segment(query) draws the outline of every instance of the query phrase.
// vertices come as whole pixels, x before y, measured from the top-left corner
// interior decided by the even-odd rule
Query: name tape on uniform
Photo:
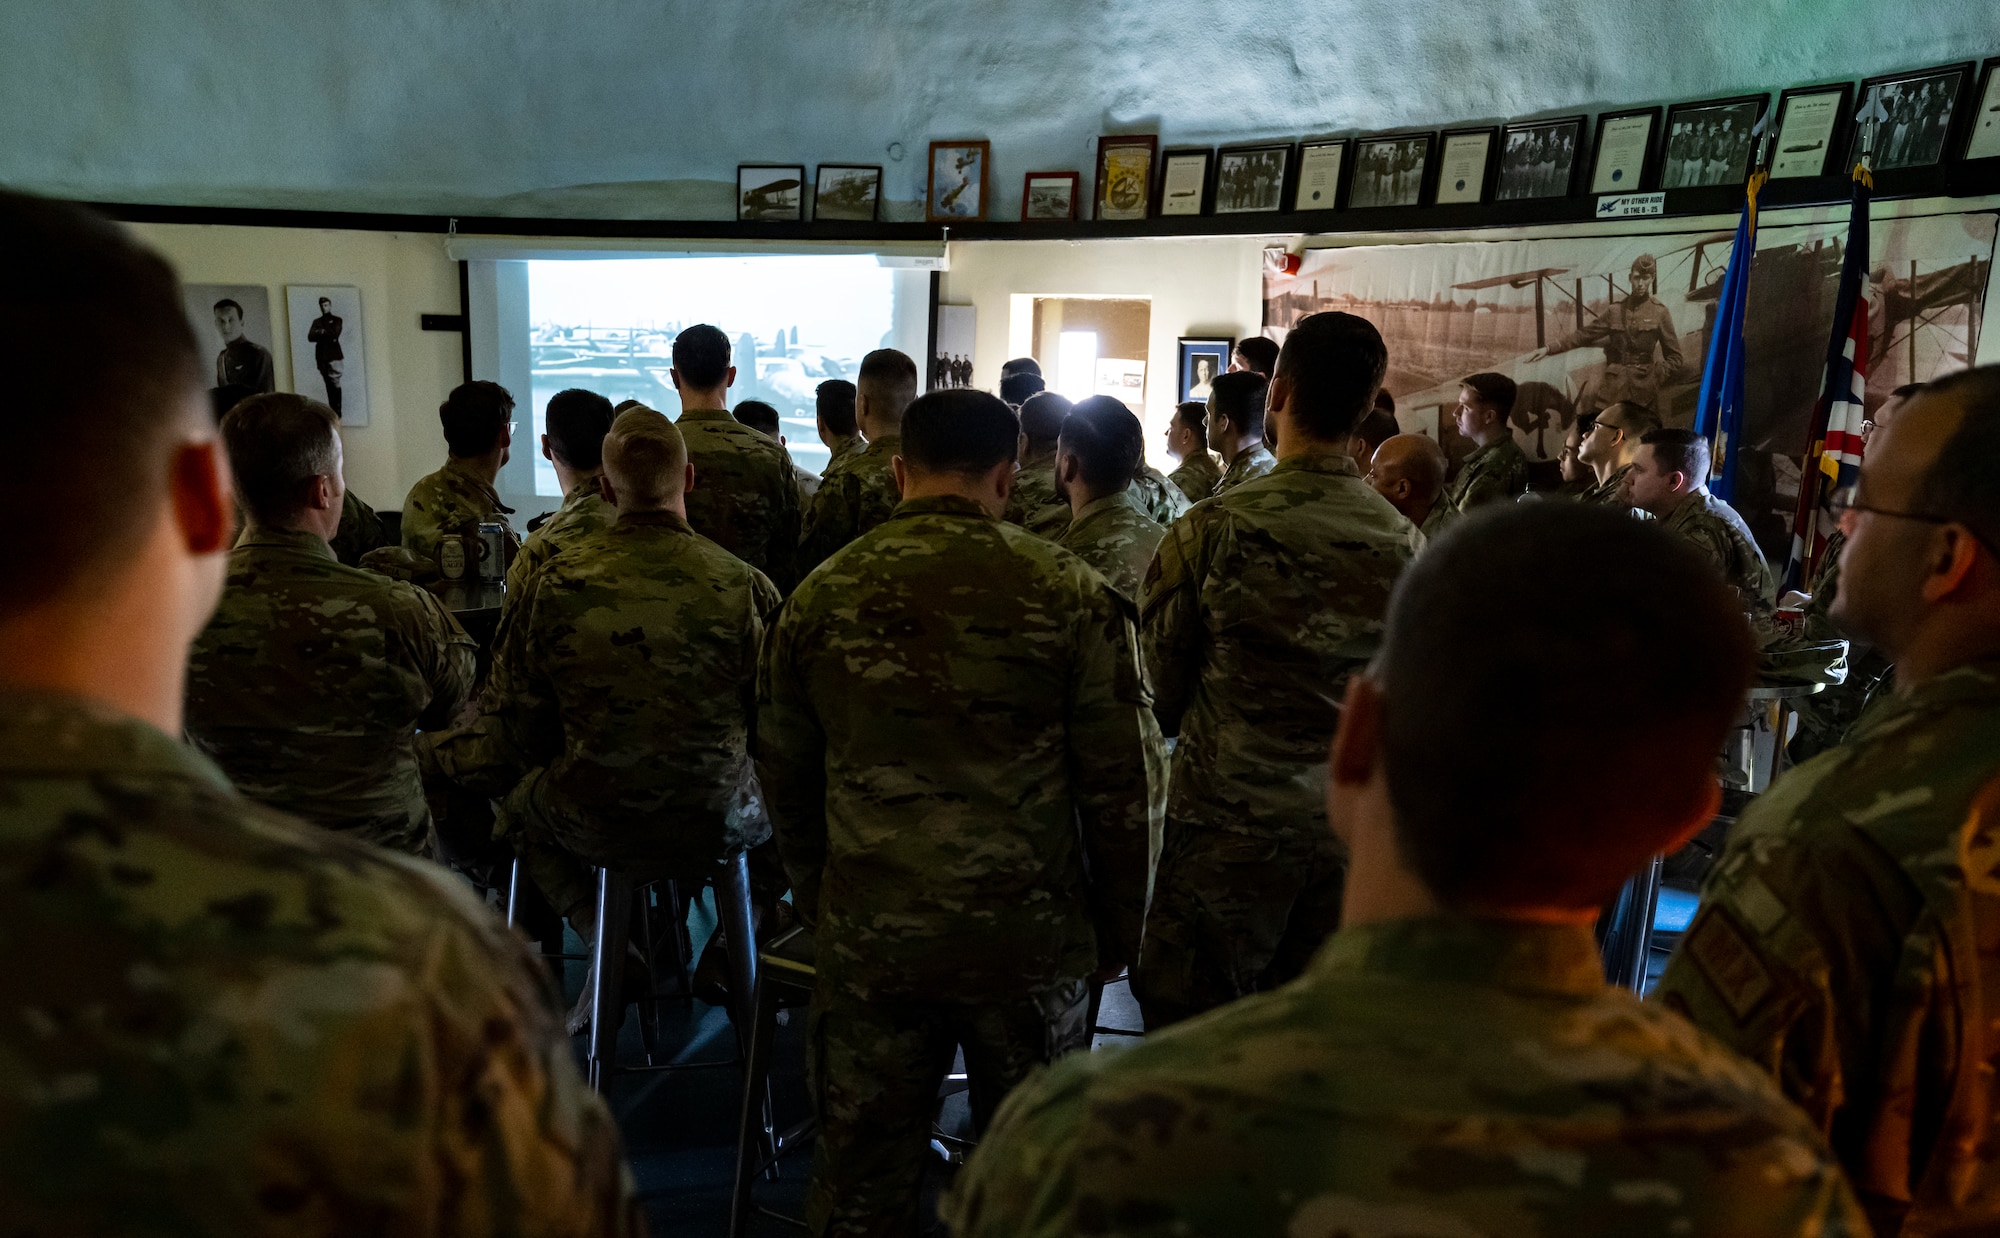
[[[1605,195],[1597,198],[1596,219],[1608,219],[1659,216],[1664,213],[1665,192],[1654,192],[1645,194]]]

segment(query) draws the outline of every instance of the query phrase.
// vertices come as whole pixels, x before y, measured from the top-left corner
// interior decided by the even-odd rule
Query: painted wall
[[[1165,141],[1205,143],[1456,122],[1779,88],[2000,53],[1992,0],[1271,0],[1223,5],[1182,0],[1021,0],[971,7],[959,0],[740,0],[715,6],[638,0],[395,0],[389,3],[272,4],[267,0],[68,0],[0,5],[0,182],[103,200],[447,212],[730,218],[737,162],[882,162],[888,199],[919,200],[929,139],[992,139],[994,218],[1015,218],[1026,171],[1092,167],[1092,138],[1105,132],[1158,131]]]

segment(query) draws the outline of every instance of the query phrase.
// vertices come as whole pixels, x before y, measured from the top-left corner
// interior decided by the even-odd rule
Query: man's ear
[[[1979,542],[1964,529],[1953,525],[1945,525],[1933,530],[1931,565],[1921,588],[1921,596],[1926,603],[1936,603],[1949,597],[1963,586],[1976,567],[1980,551]]]
[[[678,394],[682,389],[682,379],[678,372],[677,368],[670,367],[669,373],[671,382],[674,389]]]
[[[230,480],[219,441],[186,443],[176,449],[170,468],[170,489],[174,515],[185,547],[191,555],[204,556],[227,550],[233,533],[234,507]]]
[[[684,477],[683,494],[692,493],[696,486],[696,473],[694,463],[690,459],[685,466]]]
[[[550,442],[550,438],[548,434],[544,433],[540,438],[542,456],[553,463],[554,459]]]
[[[1367,783],[1374,775],[1380,760],[1385,699],[1378,685],[1364,672],[1350,676],[1344,702],[1329,753],[1329,779],[1333,785],[1356,786]]]
[[[733,366],[728,367],[725,374],[724,387],[727,388],[733,386],[737,376],[737,367]]]
[[[605,503],[615,508],[617,504],[617,497],[612,481],[607,474],[600,472],[597,477],[600,498]]]
[[[1008,460],[994,466],[987,475],[987,482],[997,494],[1003,506],[1010,500],[1016,482],[1017,466],[1016,461]]]
[[[340,507],[342,502],[334,496],[332,479],[322,473],[310,479],[313,490],[311,498],[312,506],[317,510],[323,511]]]
[[[908,480],[906,465],[903,457],[899,454],[892,457],[892,471],[899,496],[907,492]]]

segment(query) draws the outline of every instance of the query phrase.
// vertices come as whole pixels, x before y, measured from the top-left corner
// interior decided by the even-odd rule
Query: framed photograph
[[[1211,165],[1214,157],[1208,148],[1170,150],[1160,153],[1161,172],[1155,214],[1159,216],[1199,215],[1204,212]]]
[[[1073,171],[1063,172],[1030,172],[1023,180],[1022,221],[1073,221],[1076,215],[1079,174]]]
[[[1585,119],[1582,115],[1555,119],[1523,121],[1504,126],[1501,141],[1501,151],[1494,197],[1496,201],[1565,198],[1574,194],[1577,165]]]
[[[874,221],[878,216],[882,175],[880,165],[856,165],[822,164],[817,167],[814,215],[815,220]]]
[[[803,221],[803,186],[805,177],[803,165],[738,165],[738,221]]]
[[[1589,190],[1592,195],[1641,192],[1650,184],[1655,136],[1659,126],[1661,108],[1652,107],[1599,114]]]
[[[1211,392],[1211,385],[1217,376],[1227,371],[1234,339],[1219,337],[1181,337],[1178,341],[1178,402],[1207,400]]]
[[[1878,99],[1885,117],[1877,123],[1871,167],[1877,171],[1933,165],[1943,160],[1962,103],[1971,91],[1972,62],[1883,76],[1862,80],[1856,96],[1857,113],[1868,108],[1872,94]],[[1851,137],[1847,167],[1859,159],[1865,125],[1857,120]]]
[[[2000,157],[2000,73],[1996,73],[1996,68],[2000,68],[2000,58],[1986,60],[1983,68],[1980,88],[1963,159],[1976,159]]]
[[[1101,220],[1140,220],[1147,217],[1153,169],[1158,147],[1156,135],[1125,135],[1099,138],[1095,188],[1095,218]]]
[[[1665,145],[1662,158],[1660,189],[1679,189],[1743,184],[1749,175],[1754,143],[1752,132],[1769,101],[1766,94],[1673,105],[1665,121]]]
[[[1497,127],[1487,126],[1446,131],[1440,135],[1436,189],[1433,200],[1435,204],[1478,203],[1484,200],[1497,134]]]
[[[990,143],[982,140],[959,142],[933,141],[930,145],[929,178],[926,200],[926,219],[932,223],[984,219],[987,194],[987,175],[990,162]]]
[[[1290,142],[1224,148],[1218,153],[1215,192],[1215,214],[1274,212],[1281,209],[1291,149]]]
[[[1297,183],[1294,193],[1292,209],[1296,211],[1333,209],[1337,202],[1347,145],[1345,141],[1336,140],[1301,143],[1297,165]]]
[[[346,286],[288,286],[286,293],[294,391],[327,404],[347,426],[366,426],[369,422],[365,358],[358,287]]]
[[[1425,133],[1382,136],[1358,140],[1349,184],[1347,205],[1352,208],[1415,206],[1420,201],[1435,135]]]
[[[1831,165],[1834,152],[1845,149],[1846,126],[1852,114],[1852,82],[1788,89],[1781,94],[1775,119],[1775,137],[1769,154],[1769,171],[1772,179],[1828,175],[1843,170]]]
[[[261,285],[183,284],[183,306],[204,363],[204,379],[213,387],[236,386],[258,394],[277,390],[272,349],[273,333],[268,289]]]

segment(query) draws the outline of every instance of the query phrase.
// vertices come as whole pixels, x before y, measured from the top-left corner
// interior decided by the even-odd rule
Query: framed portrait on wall
[[[956,142],[934,141],[930,144],[929,177],[926,198],[926,220],[932,222],[944,222],[981,220],[985,217],[988,167],[990,163],[990,142],[981,140]]]
[[[364,426],[370,423],[359,289],[353,286],[287,286],[286,293],[294,391],[325,403],[339,415],[344,426]]]
[[[1871,167],[1879,171],[1939,164],[1952,143],[1962,105],[1971,91],[1972,62],[1966,62],[1919,71],[1879,76],[1861,81],[1856,97],[1857,113],[1868,108],[1872,98],[1878,101],[1884,115],[1876,127]],[[1850,169],[1859,158],[1865,127],[1858,121],[1851,136],[1847,165]]]
[[[1770,151],[1768,169],[1772,179],[1827,175],[1842,170],[1832,165],[1836,152],[1845,149],[1846,128],[1853,111],[1851,82],[1788,89],[1781,94],[1775,118],[1774,138]]]
[[[1353,165],[1350,171],[1347,206],[1354,208],[1416,206],[1421,198],[1435,135],[1431,133],[1386,135],[1357,140]]]
[[[2000,66],[2000,56],[1985,62],[1963,158],[1967,160],[2000,157],[2000,73],[1995,72]]]
[[[1553,119],[1516,122],[1503,127],[1494,199],[1498,201],[1564,198],[1573,195],[1585,118],[1580,115]]]
[[[183,284],[183,305],[204,365],[204,381],[212,387],[241,387],[254,394],[277,391],[272,343],[274,339],[268,288],[258,285]]]
[[[1079,175],[1073,171],[1061,172],[1032,172],[1025,175],[1022,198],[1022,221],[1070,221],[1076,218]]]
[[[1190,216],[1203,214],[1208,204],[1207,195],[1213,152],[1206,148],[1168,149],[1161,153],[1158,193],[1155,209],[1156,216]]]
[[[1644,192],[1651,180],[1653,153],[1661,112],[1658,106],[1599,114],[1589,188],[1591,195]]]
[[[1436,189],[1433,200],[1437,204],[1475,204],[1484,200],[1497,136],[1497,127],[1486,126],[1444,131],[1440,136]]]
[[[1095,188],[1095,218],[1101,220],[1141,220],[1147,217],[1154,163],[1158,148],[1157,135],[1124,135],[1099,138]]]
[[[805,171],[803,165],[774,165],[753,164],[738,166],[738,221],[771,222],[804,220],[803,210]]]
[[[1296,183],[1292,211],[1331,210],[1337,204],[1347,144],[1344,140],[1304,142],[1300,144],[1297,165]]]
[[[1224,148],[1218,154],[1215,181],[1215,214],[1274,212],[1281,208],[1291,148],[1291,143],[1266,143]]]
[[[1676,104],[1667,112],[1659,187],[1663,189],[1693,188],[1743,184],[1748,177],[1754,146],[1753,132],[1768,102],[1767,94]]]
[[[1178,373],[1177,402],[1208,400],[1214,378],[1227,371],[1234,342],[1233,338],[1215,337],[1181,337],[1178,341]]]
[[[874,221],[878,216],[883,169],[878,165],[854,165],[822,164],[817,167],[814,215],[816,220]]]

